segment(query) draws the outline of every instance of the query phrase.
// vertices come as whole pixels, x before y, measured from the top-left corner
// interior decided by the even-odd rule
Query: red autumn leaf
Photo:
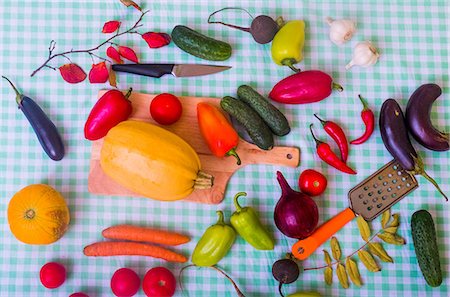
[[[134,51],[130,48],[125,46],[119,46],[118,49],[119,54],[123,57],[133,62],[138,63],[139,63],[137,56]]]
[[[123,62],[123,61],[120,56],[119,52],[112,46],[111,46],[107,48],[106,53],[107,56],[112,59],[117,63],[122,64]]]
[[[68,63],[70,64],[65,64],[59,67],[60,73],[62,77],[66,82],[74,84],[79,83],[85,80],[87,76],[83,69],[79,66],[78,65],[73,63]]]
[[[117,89],[117,81],[115,71],[114,71],[111,69],[110,68],[109,75],[109,83],[112,87],[116,87]]]
[[[125,6],[130,7],[128,6],[133,6],[135,8],[140,11],[142,10],[139,5],[137,5],[134,1],[130,0],[120,0]]]
[[[109,76],[107,66],[106,68],[106,64],[104,61],[97,64],[93,64],[91,69],[89,73],[89,79],[90,83],[104,83],[108,80]]]
[[[144,34],[143,33],[142,37],[147,43],[150,48],[159,48],[167,45],[171,42],[171,38],[168,34],[164,33],[154,32],[148,32]]]
[[[121,22],[114,20],[113,21],[109,21],[104,24],[102,31],[102,33],[112,33],[116,31],[120,26]]]

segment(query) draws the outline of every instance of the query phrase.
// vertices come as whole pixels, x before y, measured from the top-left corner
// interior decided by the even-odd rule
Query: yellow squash
[[[158,126],[146,122],[129,120],[120,123],[109,131],[104,140],[100,155],[100,164],[103,171],[116,182],[136,193],[153,199],[170,201],[182,199],[191,194],[194,188],[208,188],[212,186],[213,177],[201,171],[201,165],[198,155],[190,145],[177,135]]]
[[[21,241],[28,244],[49,244],[54,242],[61,238],[67,230],[70,219],[69,211],[65,201],[62,195],[50,186],[42,184],[33,184],[22,189],[13,196],[8,205],[8,220],[11,231],[16,238]]]

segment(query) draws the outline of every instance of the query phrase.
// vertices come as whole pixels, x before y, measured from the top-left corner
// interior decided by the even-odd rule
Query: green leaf
[[[390,244],[399,245],[403,245],[405,244],[405,240],[400,236],[396,234],[388,233],[384,233],[376,235],[385,242]]]
[[[381,222],[382,228],[385,228],[390,219],[390,209],[389,209],[384,212],[383,213],[381,217]]]
[[[343,288],[347,289],[349,286],[348,276],[345,267],[340,263],[338,263],[337,266],[336,272],[340,283]]]
[[[378,257],[381,261],[385,262],[389,262],[393,263],[394,262],[393,260],[387,253],[383,247],[381,243],[377,242],[373,242],[368,244],[370,252]]]
[[[359,252],[358,250],[358,256],[361,261],[369,271],[373,272],[377,272],[381,270],[379,266],[373,257],[368,251],[364,250],[360,250]]]
[[[324,254],[324,259],[326,263],[326,264],[330,266],[332,262],[332,260],[329,253],[325,250],[323,250]]]
[[[345,266],[350,279],[356,286],[361,287],[362,283],[362,282],[359,270],[356,262],[350,258],[348,256],[346,262]]]
[[[330,286],[332,283],[333,274],[333,270],[331,266],[327,267],[326,267],[324,271],[324,279],[326,284]]]
[[[358,216],[357,219],[357,223],[361,236],[364,241],[368,242],[369,239],[371,235],[371,231],[368,223],[366,222],[362,216]]]
[[[341,253],[341,249],[338,241],[336,237],[332,237],[331,240],[330,244],[332,252],[333,258],[338,261],[340,260],[342,254]]]

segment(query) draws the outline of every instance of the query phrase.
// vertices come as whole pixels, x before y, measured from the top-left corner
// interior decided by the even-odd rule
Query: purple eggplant
[[[9,79],[3,76],[1,76],[10,83],[16,94],[16,101],[19,107],[25,115],[36,134],[39,141],[46,154],[53,160],[58,161],[62,159],[65,154],[65,150],[63,142],[57,128],[35,101],[28,97],[20,93]]]
[[[406,108],[406,123],[409,131],[416,141],[426,148],[435,151],[446,151],[450,149],[449,138],[449,134],[441,132],[434,127],[431,121],[430,115],[432,106],[435,100],[442,94],[442,90],[437,84],[423,84],[411,95]]]
[[[428,175],[424,169],[423,160],[413,147],[408,134],[403,113],[398,103],[393,99],[387,99],[382,105],[379,120],[380,133],[384,144],[389,153],[396,159],[405,170],[414,175],[421,175],[431,182],[444,197],[448,201],[447,197],[440,188],[436,181]]]

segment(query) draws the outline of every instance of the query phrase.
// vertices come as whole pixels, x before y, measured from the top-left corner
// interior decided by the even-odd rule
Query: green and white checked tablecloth
[[[247,8],[254,16],[262,14],[306,21],[306,41],[301,69],[320,69],[329,73],[346,89],[343,93],[334,93],[323,102],[296,106],[278,105],[290,121],[293,130],[288,136],[276,139],[277,144],[297,146],[301,149],[301,164],[298,169],[259,165],[240,169],[230,180],[225,199],[220,205],[206,205],[182,202],[168,203],[138,198],[94,196],[87,192],[87,182],[91,144],[82,137],[84,123],[99,90],[110,85],[91,85],[87,81],[74,85],[66,84],[58,73],[46,67],[33,78],[30,73],[46,59],[50,40],[56,40],[56,51],[93,47],[106,38],[100,31],[105,20],[120,19],[124,29],[137,21],[139,13],[132,8],[126,8],[118,1],[22,1],[2,0],[0,6],[0,73],[9,77],[21,90],[39,103],[60,130],[67,148],[67,155],[61,162],[54,162],[47,158],[23,114],[18,110],[14,100],[15,95],[5,81],[1,80],[0,117],[0,296],[66,296],[81,290],[92,296],[112,296],[109,285],[113,271],[121,267],[132,267],[142,277],[149,268],[163,264],[177,273],[181,266],[141,257],[86,258],[81,251],[86,244],[101,240],[101,230],[111,225],[122,223],[138,224],[178,230],[190,234],[193,241],[177,250],[190,254],[204,230],[216,220],[215,210],[222,209],[228,218],[233,210],[231,198],[237,191],[248,191],[246,203],[258,209],[264,222],[276,236],[276,249],[268,252],[257,251],[239,238],[220,264],[235,280],[247,296],[277,296],[277,285],[271,275],[271,264],[289,250],[295,240],[284,237],[273,225],[273,209],[281,193],[274,174],[280,169],[294,187],[301,170],[312,168],[320,170],[328,177],[329,185],[325,194],[317,200],[321,223],[348,206],[347,191],[392,158],[383,146],[378,129],[366,144],[352,147],[349,155],[350,165],[358,170],[357,176],[343,175],[318,159],[308,129],[308,124],[315,121],[317,134],[322,138],[326,136],[313,116],[313,112],[342,124],[351,139],[363,133],[358,94],[363,94],[377,115],[383,100],[393,97],[405,107],[410,94],[420,85],[431,81],[443,87],[443,96],[435,102],[432,111],[433,122],[442,130],[450,130],[449,49],[449,1],[372,1],[227,1],[226,5]],[[331,287],[324,284],[322,271],[307,271],[294,283],[285,287],[285,294],[299,290],[316,290],[327,296],[449,296],[450,206],[425,179],[419,177],[420,188],[392,208],[401,214],[400,234],[408,241],[405,246],[388,246],[388,250],[395,264],[382,263],[382,272],[370,273],[359,263],[364,285],[360,288],[351,285],[346,291],[339,286],[336,276]],[[135,1],[151,11],[144,17],[142,31],[170,31],[176,24],[184,24],[232,44],[233,54],[230,60],[218,64],[232,65],[232,70],[206,77],[179,79],[168,76],[156,79],[127,75],[118,75],[120,89],[131,87],[137,91],[149,93],[169,92],[178,95],[221,97],[234,94],[241,83],[250,84],[266,95],[277,81],[290,74],[290,70],[276,66],[270,59],[270,45],[257,45],[247,33],[207,23],[208,14],[225,6],[222,1]],[[30,246],[18,242],[9,230],[6,214],[8,202],[15,192],[31,183],[48,183],[63,194],[70,208],[71,224],[65,236],[56,243],[48,246]],[[416,261],[409,225],[411,213],[422,208],[429,210],[435,218],[441,262],[445,280],[439,288],[432,289],[426,285]],[[182,280],[188,296],[235,296],[232,286],[212,270],[191,268]],[[141,61],[206,63],[181,51],[174,44],[152,51],[138,35],[125,35],[117,42],[135,49]],[[429,151],[413,143],[423,157],[429,174],[436,178],[445,192],[450,195],[450,153]],[[344,67],[351,58],[353,45],[362,40],[372,40],[380,50],[381,58],[373,68],[365,69],[356,67],[346,72]],[[328,25],[323,21],[327,15],[336,18],[348,17],[357,21],[357,32],[350,42],[338,48],[328,40]],[[62,261],[69,271],[66,283],[58,289],[48,291],[39,282],[39,268],[48,261]],[[356,224],[352,222],[337,234],[345,255],[350,254],[362,244]],[[223,13],[229,22],[244,25],[250,23],[245,13]],[[80,54],[69,57],[87,70],[92,63],[89,55]],[[317,253],[304,263],[305,268],[323,264],[322,253]],[[62,57],[50,65],[55,67],[67,62]],[[380,227],[378,219],[373,225],[374,230]],[[183,296],[178,287],[176,296]],[[104,56],[105,47],[98,53]]]

